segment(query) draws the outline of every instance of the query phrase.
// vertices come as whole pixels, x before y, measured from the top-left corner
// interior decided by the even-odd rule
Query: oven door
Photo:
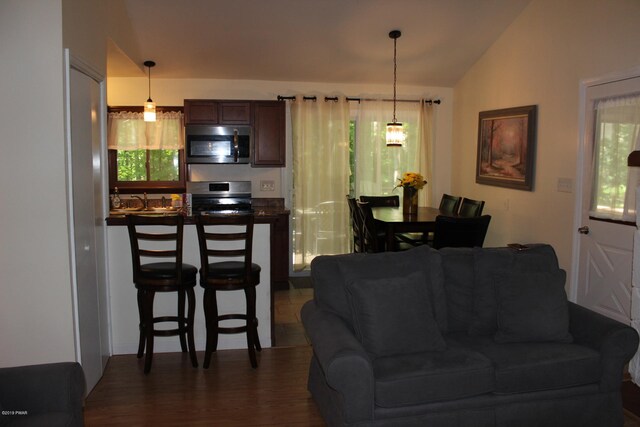
[[[201,163],[214,164],[227,163],[246,164],[250,162],[250,127],[244,127],[200,126],[188,126],[186,133],[186,159],[187,163]]]

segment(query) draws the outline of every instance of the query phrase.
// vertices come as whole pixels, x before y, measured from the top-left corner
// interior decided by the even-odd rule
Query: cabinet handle
[[[236,129],[234,129],[233,143],[234,145],[234,162],[238,162],[239,151],[238,134],[238,130]]]
[[[590,231],[588,226],[583,226],[578,228],[578,232],[581,234],[589,234],[589,230]]]

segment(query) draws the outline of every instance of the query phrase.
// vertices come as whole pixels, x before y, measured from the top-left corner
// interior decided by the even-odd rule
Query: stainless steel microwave
[[[250,147],[251,127],[247,126],[222,126],[188,125],[186,129],[185,150],[187,163],[224,164],[224,163],[239,164],[245,164],[250,163]]]

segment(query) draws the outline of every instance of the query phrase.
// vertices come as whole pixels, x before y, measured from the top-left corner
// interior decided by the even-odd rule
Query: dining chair
[[[398,195],[382,196],[370,196],[360,195],[360,202],[368,203],[370,207],[386,207],[384,206],[393,207],[400,207],[400,200]]]
[[[485,202],[483,201],[475,200],[467,198],[463,198],[460,206],[458,214],[459,216],[468,217],[481,216]]]
[[[127,215],[127,225],[131,247],[133,274],[133,282],[137,290],[137,299],[140,322],[139,327],[140,335],[137,355],[140,359],[145,351],[144,373],[148,374],[151,369],[155,336],[179,336],[182,352],[189,352],[193,367],[198,366],[194,340],[195,289],[197,270],[195,266],[182,262],[183,248],[183,231],[184,217],[179,215],[158,217]],[[157,292],[166,293],[172,292],[177,293],[177,316],[154,317],[153,310],[154,297]],[[154,324],[163,322],[173,322],[178,326],[174,329],[155,330]],[[171,261],[143,263],[146,258],[165,258]],[[187,312],[185,316],[185,296],[187,301]]]
[[[366,202],[357,201],[358,208],[362,217],[363,225],[363,232],[364,252],[372,253],[388,251],[400,251],[409,249],[415,246],[399,238],[397,234],[395,236],[394,243],[394,247],[391,248],[387,247],[386,232],[379,227],[373,215],[372,207]]]
[[[433,248],[438,249],[445,247],[482,247],[488,228],[491,219],[491,215],[485,215],[474,217],[462,217],[456,216],[438,215],[436,218],[433,242],[432,244]]]
[[[353,237],[353,252],[357,253],[364,252],[363,220],[355,198],[353,198],[347,195],[347,199],[350,212],[350,216],[351,220]]]
[[[443,194],[440,202],[439,209],[443,214],[450,215],[457,215],[460,205],[462,198],[458,196],[454,196],[446,194]]]
[[[206,338],[204,368],[209,367],[212,352],[217,351],[218,333],[227,334],[246,333],[250,363],[253,368],[257,368],[256,351],[262,351],[258,335],[258,321],[256,315],[256,288],[260,282],[261,266],[252,262],[254,215],[249,213],[230,215],[196,215],[196,223],[201,261],[200,284],[204,291],[204,298],[203,302],[206,327]],[[246,303],[246,313],[219,314],[216,295],[217,291],[244,291]],[[229,320],[246,320],[243,326],[219,326],[220,322]]]
[[[363,222],[363,252],[374,253],[386,251],[385,242],[386,242],[385,235],[378,227],[373,216],[370,204],[357,201],[357,205]]]

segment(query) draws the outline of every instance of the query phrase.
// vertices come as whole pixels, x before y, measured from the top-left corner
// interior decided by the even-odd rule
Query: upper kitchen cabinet
[[[253,101],[253,159],[252,166],[257,167],[285,167],[285,101]]]
[[[247,101],[227,101],[205,100],[184,100],[184,107],[185,124],[220,125],[247,125],[251,124],[251,102]]]

